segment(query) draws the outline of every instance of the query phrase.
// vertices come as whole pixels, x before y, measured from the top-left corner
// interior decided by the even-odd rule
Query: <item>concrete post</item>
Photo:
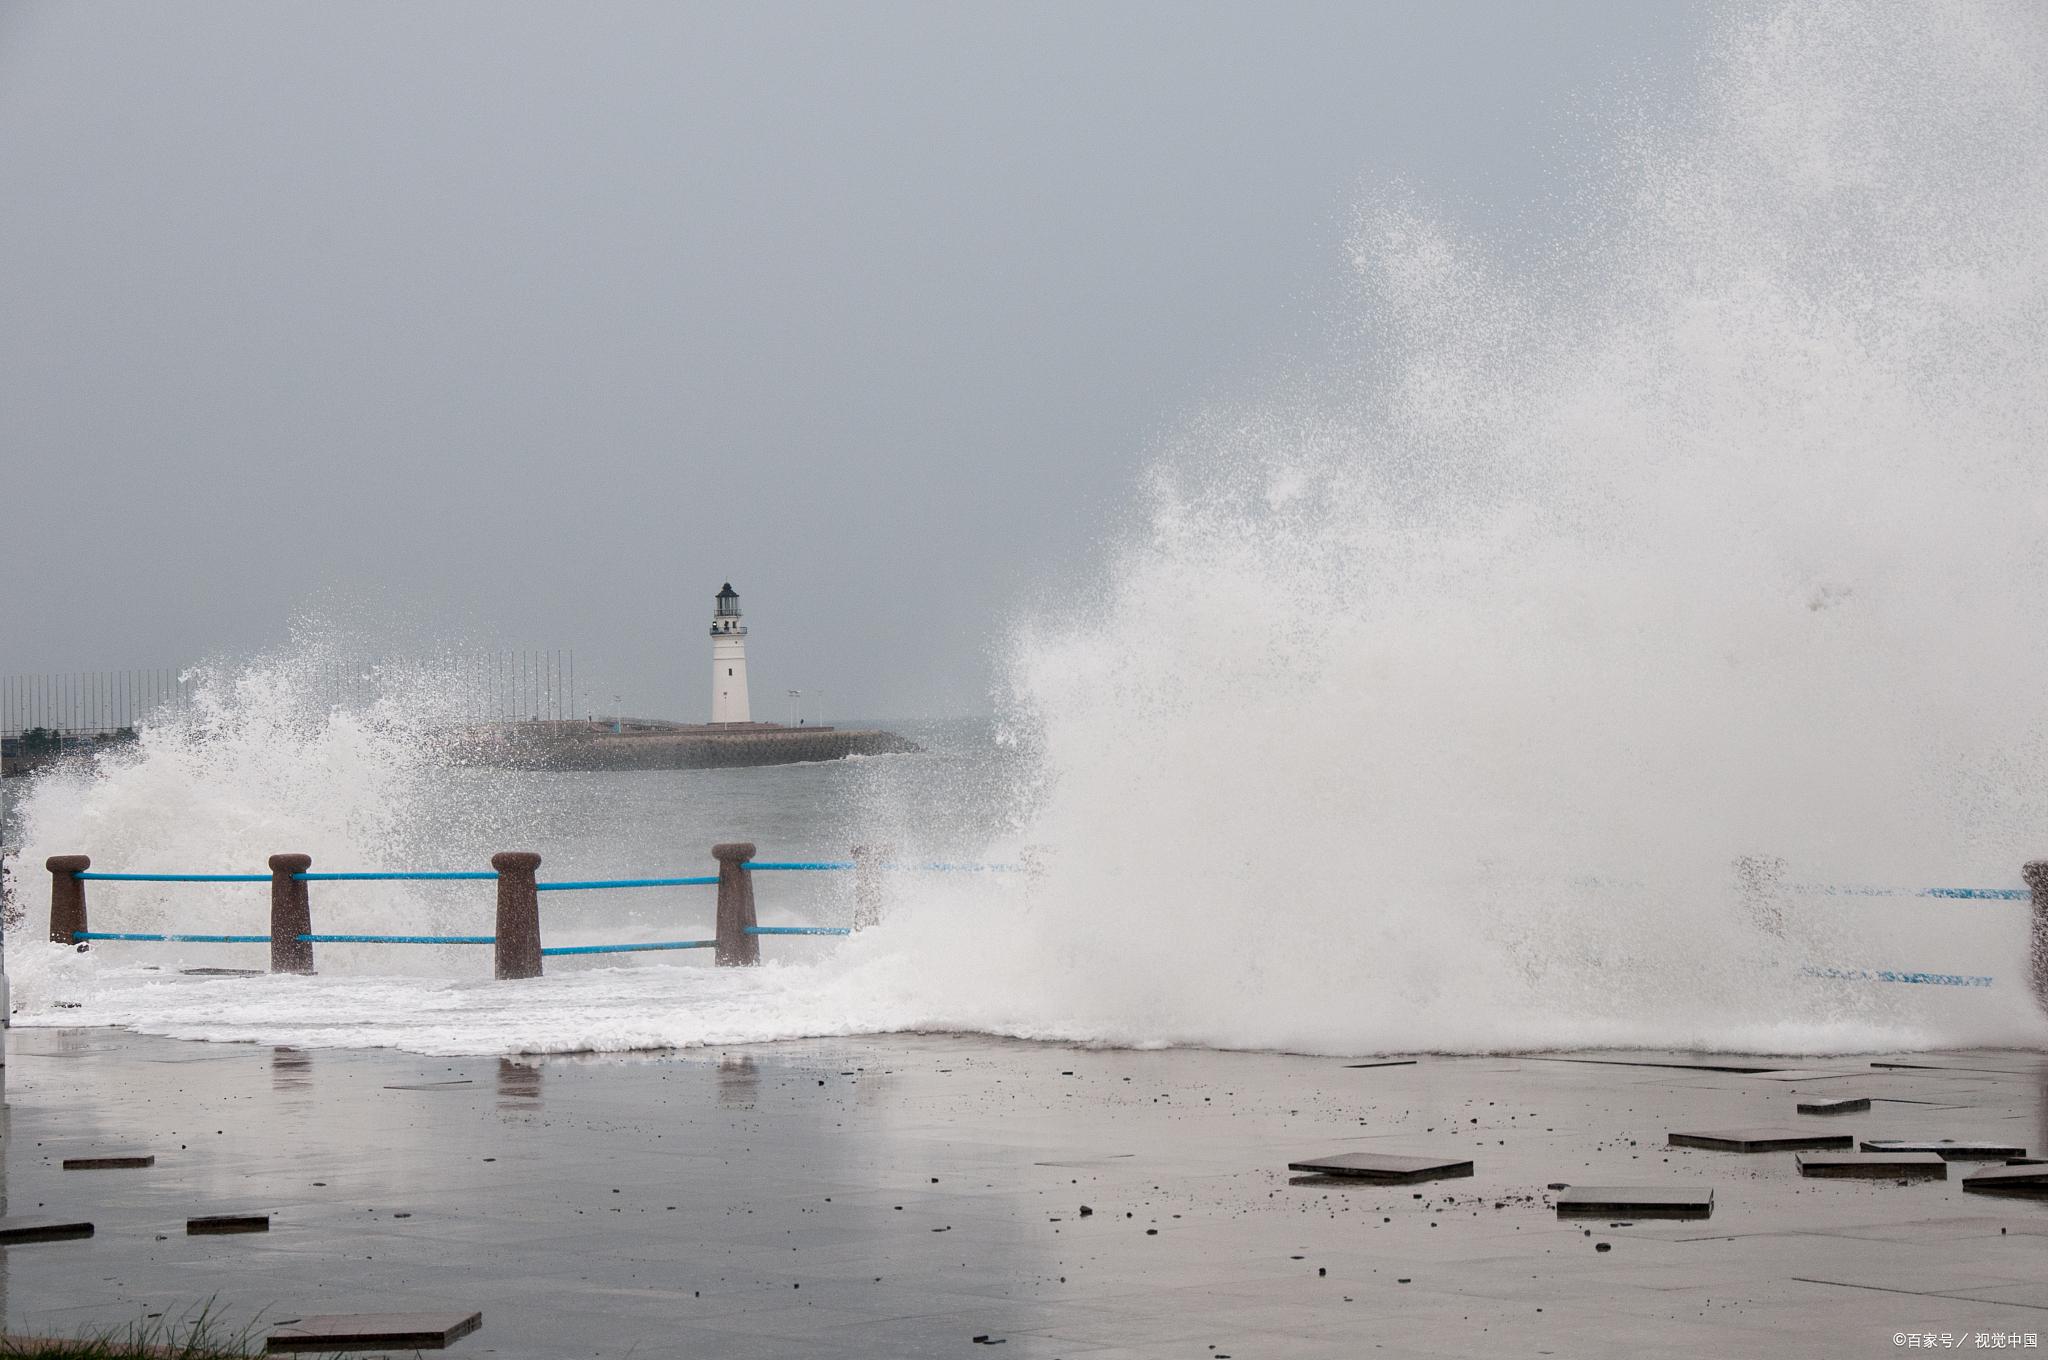
[[[1738,894],[1753,924],[1768,934],[1783,938],[1786,929],[1785,906],[1783,895],[1784,859],[1770,856],[1752,855],[1739,858],[1733,863]]]
[[[8,929],[17,924],[16,915],[18,911],[15,892],[14,871],[16,856],[0,851],[0,1032],[11,1026],[11,1004],[10,987],[5,965],[5,937]],[[0,1070],[5,1067],[5,1045],[0,1043]],[[0,1072],[0,1097],[4,1097],[4,1072]]]
[[[84,884],[74,876],[89,869],[91,860],[86,855],[59,855],[46,859],[46,867],[52,875],[49,939],[53,942],[68,945],[76,944],[76,934],[89,930]]]
[[[2048,1011],[2048,861],[2035,861],[2025,864],[2024,877],[2031,895],[2030,964],[2030,982],[2033,995],[2044,1011]]]
[[[858,931],[878,924],[883,915],[887,896],[885,874],[886,861],[894,854],[894,846],[856,845],[851,848],[855,871],[853,929]]]
[[[495,976],[500,979],[520,979],[542,976],[542,963],[536,873],[542,856],[531,852],[502,852],[492,855],[491,864],[498,874],[495,956]]]
[[[294,875],[306,872],[312,863],[311,856],[303,854],[281,854],[268,857],[268,865],[272,872],[270,931],[270,971],[276,973],[312,974],[315,970],[313,943],[298,937],[312,934],[308,884],[295,879]]]
[[[715,961],[718,966],[751,966],[759,964],[759,939],[747,931],[757,923],[751,873],[745,866],[757,849],[753,843],[722,843],[713,846],[712,852],[719,865]]]

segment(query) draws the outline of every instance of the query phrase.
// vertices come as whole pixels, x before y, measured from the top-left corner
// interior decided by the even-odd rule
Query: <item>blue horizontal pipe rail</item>
[[[895,871],[940,872],[1025,872],[1025,866],[1009,864],[990,864],[935,862],[909,864],[890,863],[882,865],[884,869]]]
[[[293,881],[308,882],[316,881],[461,880],[495,880],[500,876],[494,871],[367,871],[363,872],[304,872],[291,875]]]
[[[1838,896],[1896,896],[1979,901],[2026,901],[2031,897],[2028,889],[1957,887],[1903,888],[1820,885],[1795,885],[1787,890],[1796,894]],[[496,871],[380,871],[304,872],[292,875],[293,881],[485,881],[498,879]],[[80,871],[72,876],[83,881],[262,883],[273,881],[270,874],[225,874],[139,873]],[[561,891],[709,885],[719,882],[715,875],[701,876],[545,882],[536,884],[538,891]],[[880,867],[892,871],[965,872],[1024,872],[1026,865],[996,863],[886,863]],[[857,868],[855,861],[822,860],[818,861],[749,861],[742,867],[760,871],[843,871]]]
[[[537,892],[569,891],[707,885],[716,885],[720,880],[714,875],[666,878],[539,882],[535,884]]]
[[[831,935],[843,936],[851,933],[849,928],[839,927],[771,926],[757,926],[743,927],[744,933],[750,935]]]
[[[294,881],[385,881],[496,880],[496,871],[388,871],[302,872],[291,876]],[[80,871],[73,876],[81,880],[163,882],[271,882],[271,874],[159,874]],[[541,891],[716,884],[716,875],[675,878],[599,880],[537,884]],[[1802,889],[1802,891],[1868,893],[1914,892],[1930,896],[2025,898],[2025,890],[1969,889],[1891,890],[1879,889]],[[886,864],[881,867],[893,871],[974,872],[1022,872],[1022,865],[933,862],[917,864]],[[842,871],[857,868],[854,861],[813,861],[773,862],[749,861],[743,867],[760,871]]]
[[[122,941],[200,943],[270,943],[270,935],[226,935],[80,931],[73,934],[74,941],[108,940]]]
[[[544,948],[540,951],[543,957],[571,955],[586,955],[710,948],[715,948],[717,940],[690,940],[640,943],[563,946]]]
[[[434,944],[490,945],[496,943],[496,936],[433,936],[346,934],[304,934],[296,937],[300,942],[323,943]]]
[[[74,939],[80,941],[100,940],[142,942],[230,943],[270,943],[270,935],[225,935],[87,931],[75,933]],[[413,936],[346,934],[298,935],[297,940],[314,943],[444,944],[482,945],[495,943],[495,936]],[[595,954],[709,948],[716,947],[716,940],[695,940],[554,947],[542,949],[543,956]],[[767,933],[801,933],[793,929],[772,929]]]
[[[272,876],[268,874],[182,874],[114,873],[79,871],[72,876],[80,880],[156,882],[271,882]]]
[[[1959,900],[2006,901],[2024,901],[2030,898],[2029,890],[2022,888],[1969,888],[1965,887],[1901,888],[1814,885],[1799,885],[1788,890],[1798,894],[1826,896],[1917,897]]]
[[[1802,975],[1824,979],[1970,987],[1991,987],[1995,978],[1988,976],[1960,975],[1889,969],[1850,969],[1831,967],[1809,966],[1801,969]]]

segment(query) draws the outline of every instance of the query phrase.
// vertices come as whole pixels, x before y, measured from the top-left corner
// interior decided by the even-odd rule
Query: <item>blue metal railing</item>
[[[443,936],[421,935],[341,934],[303,934],[295,937],[300,942],[318,943],[387,944],[440,944],[485,945],[495,944],[496,936]]]
[[[913,864],[888,863],[881,867],[895,871],[932,872],[980,872],[997,873],[1026,872],[1027,866],[1019,864],[994,864],[928,862]]]
[[[273,877],[268,874],[162,874],[140,873],[111,873],[80,871],[72,876],[80,880],[160,882],[271,882]]]
[[[496,871],[306,871],[289,876],[297,882],[422,881],[492,881],[501,877]],[[317,933],[296,936],[301,943],[334,944],[495,945],[496,935],[405,935],[349,933],[333,934]],[[715,875],[536,882],[536,892],[583,891],[717,885],[721,880]],[[73,934],[74,941],[270,944],[271,935],[80,931]],[[716,939],[639,942],[543,947],[542,957],[616,954],[714,948]],[[179,883],[272,883],[271,874],[202,874],[79,872],[73,876],[82,880]],[[772,870],[838,870],[855,868],[853,861],[750,862],[746,868]],[[757,926],[745,929],[752,935],[849,935],[845,927]]]
[[[1797,885],[1785,889],[1790,893],[1800,895],[1827,896],[1918,897],[1954,900],[2001,901],[2024,901],[2030,898],[2029,890],[2022,888],[1968,888],[1964,887],[1898,888],[1816,885]]]
[[[291,875],[292,880],[301,882],[324,881],[372,881],[495,880],[500,876],[494,871],[369,871],[365,872],[302,872]]]
[[[716,875],[667,878],[537,882],[536,891],[575,891],[680,886],[715,885],[720,881]]]
[[[1913,897],[1965,902],[2000,903],[2030,900],[2028,889],[1952,887],[1909,888],[1793,884],[1781,890],[1790,895],[1866,897]],[[1851,968],[1810,965],[1798,970],[1804,976],[1822,979],[1965,987],[1991,987],[1993,977],[1910,970]],[[496,871],[388,871],[308,872],[291,875],[294,881],[486,881],[500,878]],[[718,875],[536,882],[538,892],[583,891],[717,885]],[[296,937],[300,942],[338,944],[495,945],[496,936],[460,935],[305,934]],[[76,940],[226,944],[269,944],[271,935],[79,931]],[[192,883],[268,883],[272,874],[164,874],[79,871],[75,878],[94,881]],[[717,940],[664,941],[544,947],[542,957],[608,954],[715,948]],[[760,871],[848,871],[860,867],[853,859],[807,861],[749,861],[742,867]],[[1026,865],[924,862],[915,864],[885,863],[879,866],[889,871],[1020,872]],[[744,926],[744,934],[755,936],[846,936],[852,933],[846,926]]]
[[[73,934],[75,941],[99,940],[190,943],[270,943],[271,935],[226,935],[80,931]]]
[[[891,872],[1024,872],[1027,866],[1016,864],[992,864],[939,862],[909,863],[887,862],[877,866]],[[766,871],[841,871],[859,868],[858,861],[780,862],[749,861],[743,866],[751,870]]]
[[[1995,981],[1993,977],[1881,969],[1847,969],[1831,967],[1807,966],[1800,970],[1802,976],[1853,981],[1875,981],[1910,984],[1973,987],[1991,987]]]
[[[715,948],[718,942],[714,940],[701,940],[547,947],[540,951],[543,957],[571,955],[585,955],[710,948]]]
[[[476,871],[393,871],[299,872],[290,876],[293,881],[491,881],[500,877],[494,870]],[[274,876],[267,874],[120,873],[81,871],[73,875],[80,880],[150,882],[270,883]],[[536,885],[540,891],[556,891],[717,884],[717,875],[680,877],[542,882]],[[1025,865],[927,862],[914,864],[888,863],[879,867],[892,872],[1023,872]],[[749,861],[741,867],[756,871],[848,871],[859,867],[855,861],[820,860],[783,862]],[[2025,896],[2024,891],[1953,889],[1924,890],[1928,896]]]

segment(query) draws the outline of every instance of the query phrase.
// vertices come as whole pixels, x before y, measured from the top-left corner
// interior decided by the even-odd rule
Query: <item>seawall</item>
[[[881,730],[783,726],[770,724],[674,726],[613,732],[583,724],[503,724],[473,730],[461,753],[468,763],[501,768],[564,770],[694,769],[760,766],[835,760],[857,755],[916,752],[922,748],[900,735]]]

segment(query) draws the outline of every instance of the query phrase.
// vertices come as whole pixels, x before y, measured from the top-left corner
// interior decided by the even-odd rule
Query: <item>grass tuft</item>
[[[0,1360],[155,1360],[238,1360],[263,1353],[256,1323],[230,1333],[218,1322],[210,1303],[188,1317],[145,1319],[128,1325],[68,1338],[0,1335]]]

